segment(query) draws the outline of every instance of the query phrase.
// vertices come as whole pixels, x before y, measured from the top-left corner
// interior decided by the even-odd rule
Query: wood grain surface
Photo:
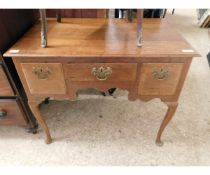
[[[4,54],[4,56],[29,57],[91,57],[89,56],[98,57],[105,57],[109,56],[122,57],[139,57],[137,58],[146,57],[177,57],[175,56],[184,57],[200,56],[198,54],[183,38],[173,27],[167,20],[153,19],[144,19],[143,26],[143,47],[136,47],[137,37],[137,26],[136,22],[129,22],[125,19],[86,19],[79,18],[75,19],[63,19],[62,23],[58,23],[53,19],[48,19],[47,23],[48,43],[48,48],[40,48],[40,22],[36,25],[20,40]],[[18,53],[13,54],[10,50],[18,50]]]

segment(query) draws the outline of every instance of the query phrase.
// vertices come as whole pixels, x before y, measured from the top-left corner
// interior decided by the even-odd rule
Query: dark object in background
[[[0,9],[0,31],[1,35],[0,44],[0,51],[2,55],[8,48],[9,48],[26,32],[36,21],[38,17],[38,10],[26,9]]]
[[[210,51],[207,55],[207,59],[210,67]]]
[[[0,78],[5,81],[0,83],[0,87],[4,87],[10,90],[15,93],[7,94],[1,91],[0,101],[2,108],[3,112],[5,112],[5,116],[0,122],[1,125],[18,125],[27,127],[26,130],[28,132],[36,133],[37,125],[34,117],[29,108],[24,90],[20,81],[13,63],[10,58],[4,60],[1,55],[12,46],[38,19],[38,10],[28,9],[0,9],[0,32],[1,36],[0,43],[0,68],[3,70]],[[6,80],[10,83],[5,84]]]
[[[144,18],[161,18],[163,16],[164,10],[165,9],[144,9]],[[115,18],[124,18],[124,11],[128,9],[115,9]],[[138,11],[136,9],[132,9],[133,13],[134,12]]]
[[[144,18],[161,18],[163,14],[164,9],[144,9]]]

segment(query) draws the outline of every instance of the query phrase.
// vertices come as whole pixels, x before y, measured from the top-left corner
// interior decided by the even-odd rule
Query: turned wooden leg
[[[169,122],[172,118],[177,108],[178,104],[177,102],[164,102],[167,104],[168,108],[167,112],[161,124],[157,135],[156,142],[156,143],[158,146],[162,146],[163,144],[163,142],[161,140],[161,136],[165,128],[168,124]]]
[[[29,106],[32,112],[40,125],[44,130],[46,135],[46,143],[49,144],[52,142],[51,136],[47,125],[45,121],[40,112],[39,108],[39,104],[34,102],[29,102]]]
[[[46,13],[45,9],[40,9],[39,12],[40,12],[41,22],[41,47],[45,48],[46,46],[47,48],[47,34],[46,19]]]

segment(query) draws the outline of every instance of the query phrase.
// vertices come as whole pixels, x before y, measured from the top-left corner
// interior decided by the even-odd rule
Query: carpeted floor
[[[210,50],[210,41],[207,29],[202,29],[197,26],[196,10],[180,10],[176,9],[173,17],[168,10],[167,18],[173,21],[174,25],[182,34],[202,56],[202,58],[195,58],[192,64],[183,89],[179,102],[179,106],[173,119],[166,129],[162,138],[165,143],[163,147],[157,147],[154,142],[156,134],[167,108],[158,98],[146,103],[140,101],[128,102],[125,91],[117,91],[114,98],[95,95],[87,95],[81,93],[79,100],[75,102],[64,101],[60,102],[51,101],[50,104],[41,106],[42,112],[47,121],[53,137],[56,138],[54,143],[46,146],[43,139],[44,135],[43,131],[39,128],[39,133],[35,135],[27,134],[23,128],[0,126],[0,165],[106,165],[121,165],[125,166],[142,165],[210,165],[210,69],[206,57],[207,54]]]

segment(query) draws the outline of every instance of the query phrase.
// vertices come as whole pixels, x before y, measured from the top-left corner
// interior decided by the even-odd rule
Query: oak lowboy
[[[64,19],[62,23],[57,23],[53,20],[48,20],[48,33],[49,39],[47,48],[40,48],[39,30],[40,24],[35,25],[26,35],[3,55],[12,58],[20,78],[27,94],[30,107],[39,123],[45,131],[46,135],[46,142],[49,143],[52,141],[49,130],[45,121],[39,110],[39,104],[48,97],[60,100],[65,99],[76,100],[77,91],[81,89],[94,88],[103,91],[114,87],[127,90],[129,91],[129,100],[134,100],[139,99],[145,101],[155,98],[159,98],[168,105],[168,109],[158,132],[156,142],[158,145],[162,145],[161,138],[161,134],[175,112],[178,104],[178,99],[193,56],[199,56],[196,52],[167,21],[158,19],[152,19],[144,20],[143,31],[143,46],[140,48],[136,46],[136,24],[124,20],[114,19]]]

